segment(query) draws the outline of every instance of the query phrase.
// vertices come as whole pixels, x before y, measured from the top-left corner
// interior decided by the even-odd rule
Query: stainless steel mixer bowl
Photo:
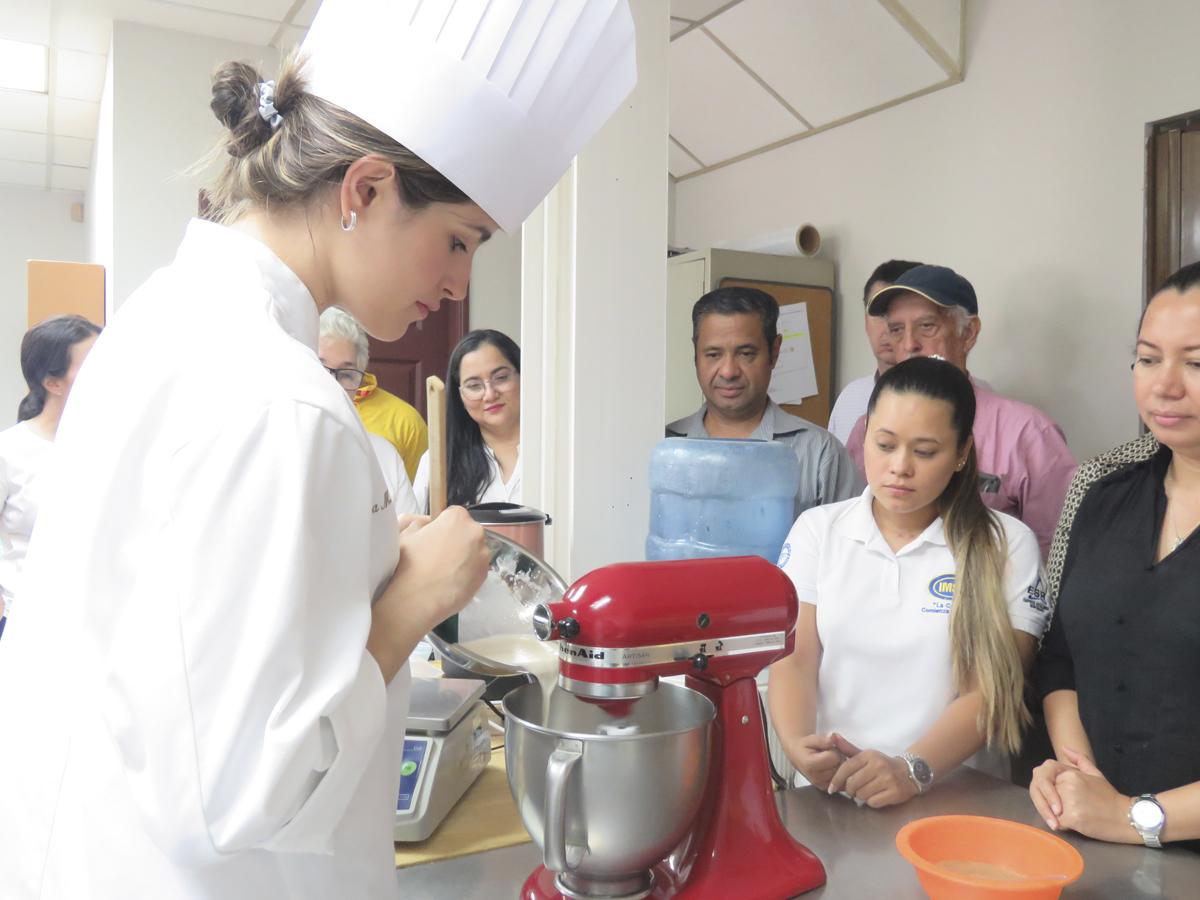
[[[572,878],[617,882],[651,867],[679,844],[699,811],[707,779],[715,707],[705,696],[686,688],[662,682],[655,691],[629,705],[628,714],[616,719],[595,703],[586,702],[563,690],[554,690],[548,724],[543,723],[543,697],[536,683],[515,689],[504,698],[506,763],[509,785],[527,830],[542,849],[546,868]],[[631,724],[637,731],[620,733]]]

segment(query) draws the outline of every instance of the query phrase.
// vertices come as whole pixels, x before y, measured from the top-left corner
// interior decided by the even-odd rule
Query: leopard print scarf
[[[1052,614],[1057,603],[1063,569],[1075,516],[1084,497],[1095,482],[1127,466],[1148,460],[1158,452],[1160,445],[1150,432],[1090,459],[1079,466],[1068,489],[1059,521],[1054,535],[1046,564],[1047,583],[1047,597]]]

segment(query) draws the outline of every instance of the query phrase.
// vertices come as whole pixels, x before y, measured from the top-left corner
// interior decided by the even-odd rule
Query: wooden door
[[[369,371],[376,376],[380,386],[411,404],[427,419],[425,388],[425,379],[430,375],[436,375],[445,380],[449,359],[454,347],[468,331],[468,299],[461,302],[444,302],[439,310],[421,322],[415,323],[400,341],[386,342],[370,339],[370,356]]]
[[[1200,261],[1200,110],[1182,116],[1150,124],[1147,128],[1146,159],[1146,223],[1144,304],[1170,275],[1183,266]]]

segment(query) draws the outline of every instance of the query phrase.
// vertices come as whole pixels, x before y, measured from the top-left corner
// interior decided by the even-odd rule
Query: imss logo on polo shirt
[[[922,612],[948,614],[951,608],[954,597],[956,585],[955,576],[952,572],[934,577],[929,583],[928,592],[933,599],[927,602],[922,608]]]
[[[946,574],[934,577],[929,583],[928,592],[934,599],[926,603],[922,608],[922,612],[949,614],[956,591],[956,582],[954,574]],[[1021,600],[1035,613],[1047,613],[1049,608],[1043,579],[1039,570],[1036,580],[1029,584]]]

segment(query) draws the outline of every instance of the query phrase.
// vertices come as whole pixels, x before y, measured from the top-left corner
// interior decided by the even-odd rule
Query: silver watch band
[[[1162,831],[1165,827],[1166,813],[1155,794],[1143,794],[1133,798],[1130,808],[1129,819],[1131,825],[1141,838],[1145,846],[1154,849],[1163,849],[1160,837]],[[1144,827],[1134,818],[1133,809],[1140,803],[1147,803],[1152,804],[1159,810],[1158,824],[1154,827]]]
[[[933,777],[932,770],[924,759],[911,752],[905,752],[899,755],[900,759],[905,762],[908,768],[909,777],[917,789],[918,794],[923,794],[932,783]]]

